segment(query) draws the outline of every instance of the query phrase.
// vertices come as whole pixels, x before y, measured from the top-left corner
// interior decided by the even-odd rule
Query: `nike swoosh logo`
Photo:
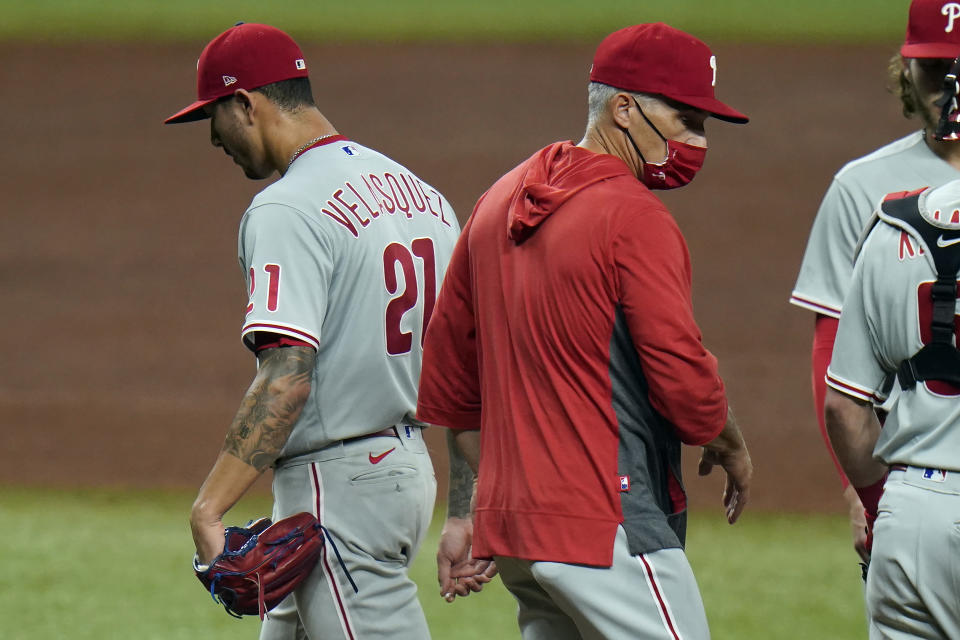
[[[370,452],[368,458],[370,463],[375,465],[382,461],[384,458],[395,450],[395,447],[375,456]]]
[[[960,236],[953,238],[949,240],[945,240],[942,234],[937,238],[937,246],[942,248],[950,246],[955,244],[960,243]]]

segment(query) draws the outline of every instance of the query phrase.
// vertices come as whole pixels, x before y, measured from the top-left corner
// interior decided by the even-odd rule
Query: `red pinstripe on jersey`
[[[321,561],[324,573],[337,607],[338,616],[346,638],[350,640],[357,640],[344,599],[337,580],[328,559],[327,548],[325,544],[321,556]],[[311,468],[311,475],[315,497],[315,515],[320,523],[323,524],[323,487],[317,463],[312,463]]]

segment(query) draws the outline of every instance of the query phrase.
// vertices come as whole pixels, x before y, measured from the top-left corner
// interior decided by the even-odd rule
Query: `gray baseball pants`
[[[518,602],[518,620],[523,640],[607,640],[617,638],[642,638],[646,640],[708,640],[710,636],[704,608],[694,575],[682,549],[666,549],[637,556],[629,553],[625,531],[620,526],[615,541],[612,567],[606,568],[550,562],[534,562],[508,557],[495,557],[502,581]]]
[[[866,600],[871,640],[941,639],[960,638],[960,472],[908,467],[906,470],[891,470],[885,485],[874,529],[874,541],[866,588]]]
[[[414,583],[407,572],[429,528],[437,486],[432,464],[419,428],[400,426],[399,437],[381,436],[348,441],[288,461],[275,471],[273,483],[275,520],[302,511],[313,512],[330,534],[343,561],[343,567],[328,540],[316,568],[294,593],[269,613],[261,628],[260,640],[426,640],[430,636]],[[347,571],[359,590],[355,593],[347,576]]]

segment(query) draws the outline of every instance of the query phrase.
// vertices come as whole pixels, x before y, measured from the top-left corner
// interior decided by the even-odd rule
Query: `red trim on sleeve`
[[[284,335],[267,332],[255,332],[253,351],[259,353],[264,350],[272,348],[285,347],[303,347],[314,348],[312,345],[305,341],[297,339]]]
[[[261,323],[255,322],[244,326],[240,335],[245,336],[253,331],[255,333],[264,331],[281,335],[291,334],[299,336],[315,349],[319,347],[319,340],[310,334],[302,330],[287,326],[270,323]]]
[[[841,380],[839,380],[827,373],[826,379],[826,383],[831,386],[839,392],[849,396],[853,398],[861,400],[865,402],[873,402],[877,399],[875,395],[870,392],[854,386]]]
[[[842,310],[818,303],[794,293],[790,299],[790,303],[813,311],[819,314],[831,316],[835,318],[839,317]]]

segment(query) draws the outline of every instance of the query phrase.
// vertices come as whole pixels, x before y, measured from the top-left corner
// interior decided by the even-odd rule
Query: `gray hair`
[[[623,92],[631,94],[640,102],[644,105],[660,100],[652,94],[636,93],[597,82],[590,82],[588,85],[588,115],[587,128],[593,127],[607,109],[610,101],[615,94]]]

